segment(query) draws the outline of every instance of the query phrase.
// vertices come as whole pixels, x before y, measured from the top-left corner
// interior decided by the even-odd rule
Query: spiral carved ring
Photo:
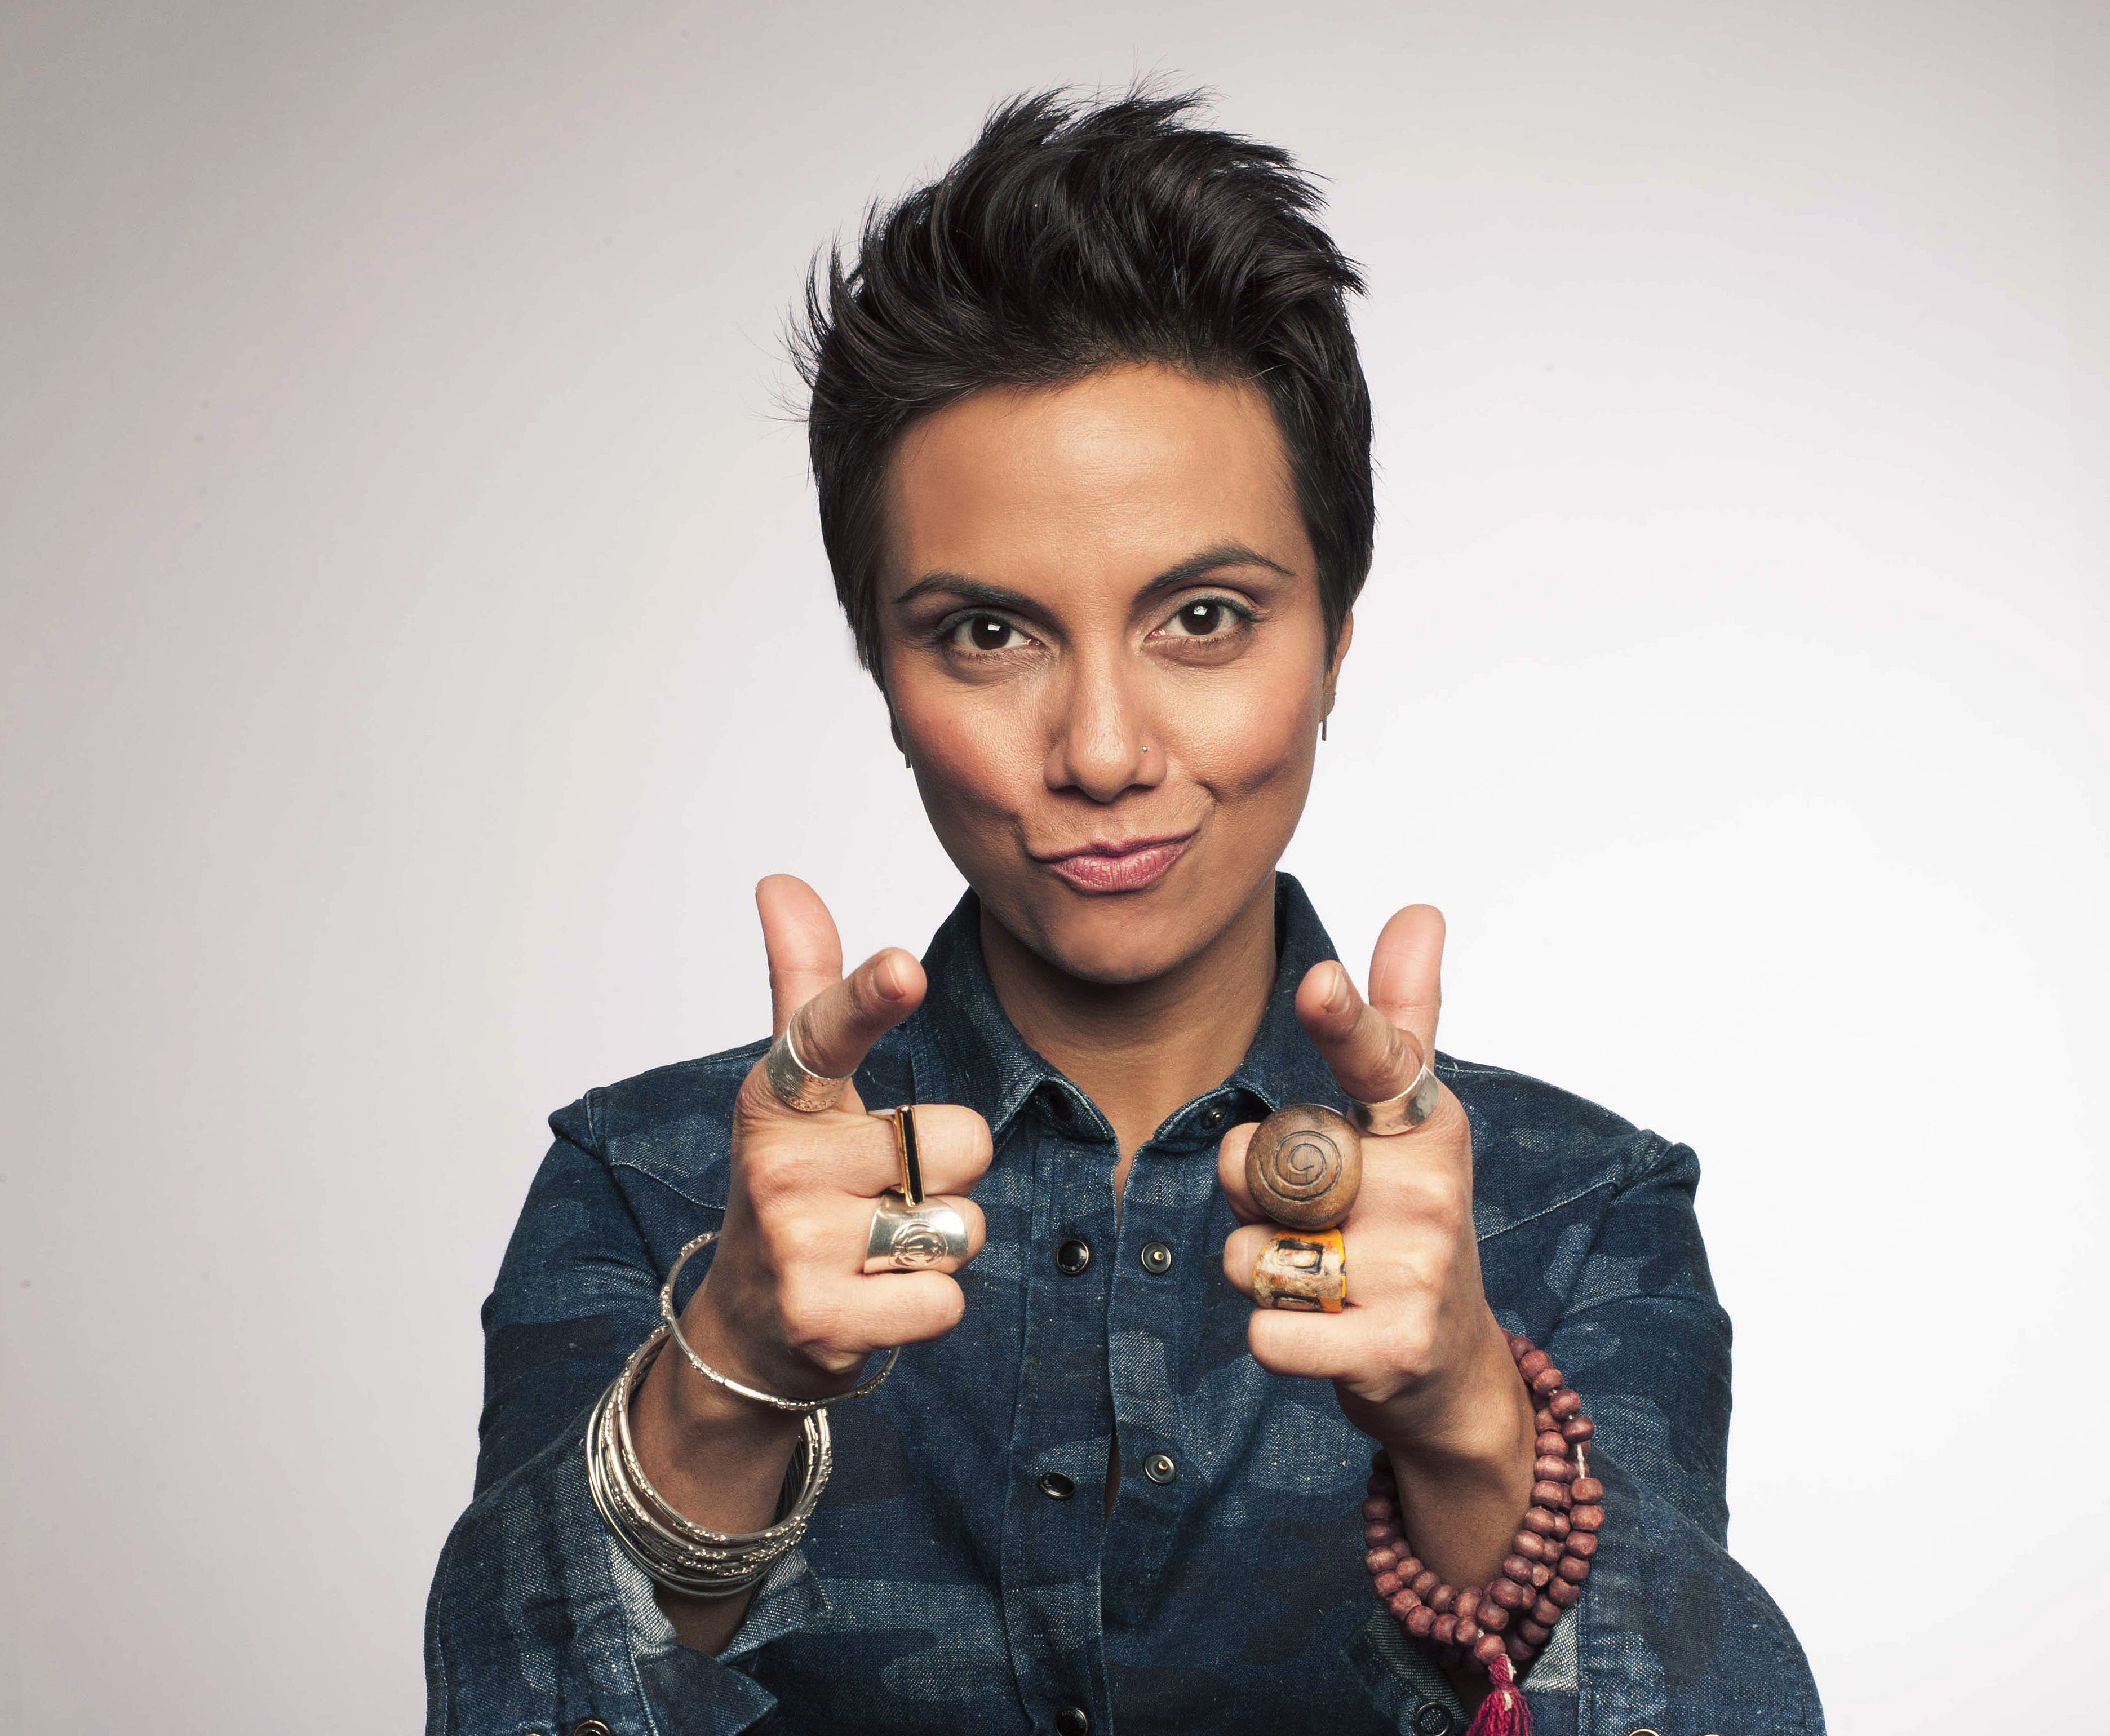
[[[1362,1175],[1361,1140],[1356,1127],[1343,1116],[1317,1104],[1297,1104],[1275,1112],[1255,1130],[1246,1154],[1246,1181],[1256,1204],[1275,1222],[1298,1231],[1329,1230],[1347,1217],[1359,1190]]]

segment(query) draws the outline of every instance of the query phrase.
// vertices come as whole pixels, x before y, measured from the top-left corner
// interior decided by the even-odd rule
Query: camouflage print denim
[[[989,1240],[966,1275],[966,1321],[943,1341],[911,1348],[876,1397],[832,1408],[838,1464],[805,1543],[767,1580],[734,1643],[718,1659],[681,1647],[642,1575],[606,1539],[586,1494],[582,1442],[586,1409],[656,1318],[656,1288],[684,1240],[719,1222],[727,1190],[728,1105],[759,1044],[594,1090],[561,1113],[485,1312],[487,1375],[475,1496],[443,1548],[428,1606],[428,1736],[559,1736],[594,1718],[618,1736],[742,1731],[1053,1732],[1087,1714],[1093,1733],[1444,1734],[1465,1722],[1451,1690],[1374,1602],[1361,1559],[1358,1508],[1372,1443],[1343,1421],[1327,1384],[1270,1377],[1246,1351],[1247,1303],[1221,1278],[1219,1250],[1234,1223],[1214,1176],[1221,1131],[1290,1101],[1343,1102],[1292,1013],[1295,984],[1331,947],[1300,887],[1285,876],[1279,887],[1279,973],[1260,1031],[1235,1074],[1170,1117],[1137,1155],[1118,1217],[1108,1183],[1115,1138],[1089,1100],[1029,1049],[1000,1009],[981,962],[971,895],[933,942],[927,1004],[876,1049],[857,1081],[867,1104],[949,1100],[976,1107],[995,1131],[996,1158],[978,1190]],[[1714,1296],[1693,1211],[1694,1154],[1543,1083],[1443,1057],[1438,1069],[1473,1124],[1478,1235],[1489,1298],[1501,1322],[1548,1348],[1593,1412],[1607,1520],[1594,1575],[1525,1683],[1539,1736],[1738,1736],[1822,1731],[1818,1697],[1795,1636],[1773,1603],[1725,1552],[1730,1327]],[[1099,1496],[1116,1441],[1125,1473],[1110,1516]],[[1093,1251],[1081,1272],[1059,1269],[1055,1250],[1075,1238]],[[1071,1480],[1073,1499],[1041,1492],[1046,1473]]]

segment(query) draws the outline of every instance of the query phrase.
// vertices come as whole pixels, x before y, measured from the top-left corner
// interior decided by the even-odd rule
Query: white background
[[[1838,1730],[1961,1733],[2007,1725],[2030,1681],[2085,1656],[2110,1620],[2100,1571],[2106,917],[2110,31],[2101,5],[1909,3],[894,6],[9,4],[0,34],[5,1104],[0,1208],[9,1374],[2,1725],[41,1732],[406,1730],[421,1718],[420,1606],[438,1545],[469,1491],[480,1374],[476,1313],[557,1107],[590,1085],[752,1036],[767,1015],[751,883],[789,868],[824,891],[854,950],[921,943],[957,895],[832,610],[779,333],[815,243],[954,154],[1003,93],[1152,70],[1216,88],[1224,123],[1285,143],[1332,180],[1333,229],[1373,283],[1357,317],[1380,415],[1380,549],[1310,814],[1290,858],[1353,960],[1396,904],[1432,899],[1451,917],[1446,1047],[1566,1083],[1700,1150],[1702,1217],[1738,1335],[1731,1541],[1797,1625]]]

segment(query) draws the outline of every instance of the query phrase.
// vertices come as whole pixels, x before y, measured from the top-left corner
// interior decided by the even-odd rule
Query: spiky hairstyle
[[[1312,219],[1321,202],[1311,183],[1283,149],[1189,123],[1201,97],[1138,93],[1093,103],[1055,91],[1014,97],[993,111],[972,147],[937,180],[867,215],[854,259],[833,246],[815,261],[793,351],[811,393],[808,432],[824,544],[861,663],[878,675],[878,578],[883,553],[886,465],[909,424],[984,388],[1056,386],[1121,362],[1164,364],[1208,379],[1250,379],[1266,394],[1284,442],[1299,506],[1315,556],[1329,648],[1368,572],[1374,533],[1370,402],[1347,313],[1346,297],[1363,288],[1357,270]]]

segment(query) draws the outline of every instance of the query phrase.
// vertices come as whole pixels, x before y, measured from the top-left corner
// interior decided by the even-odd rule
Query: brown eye
[[[1015,641],[1023,637],[1012,623],[995,616],[976,615],[958,620],[950,630],[953,642],[963,649],[983,652],[999,651],[1012,648]]]
[[[1217,632],[1223,624],[1228,611],[1225,605],[1220,601],[1204,599],[1188,604],[1176,612],[1173,620],[1181,632],[1190,637],[1207,637]]]

